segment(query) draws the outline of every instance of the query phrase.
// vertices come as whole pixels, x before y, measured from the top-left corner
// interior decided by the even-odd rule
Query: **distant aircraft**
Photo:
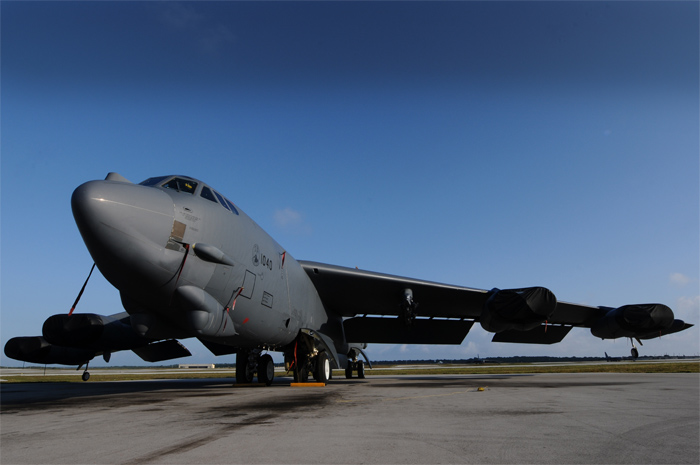
[[[215,355],[236,354],[236,382],[250,383],[256,375],[259,383],[271,384],[274,374],[273,359],[266,351],[283,352],[286,367],[297,381],[305,381],[311,373],[317,381],[327,382],[333,368],[345,369],[346,378],[363,377],[366,343],[415,344],[460,344],[477,320],[485,330],[495,333],[494,342],[550,344],[560,342],[574,326],[589,328],[594,336],[605,339],[629,337],[633,344],[632,357],[639,356],[634,342],[682,331],[693,325],[675,319],[671,308],[661,304],[628,305],[617,308],[588,306],[557,301],[553,293],[544,287],[480,290],[312,262],[297,261],[231,201],[205,183],[186,176],[160,176],[135,184],[112,172],[102,181],[90,181],[78,187],[72,195],[73,215],[90,254],[104,277],[119,290],[125,312],[108,316],[70,312],[49,317],[43,325],[43,336],[11,338],[4,347],[7,356],[24,362],[86,366],[82,379],[89,379],[88,362],[101,354],[108,363],[113,352],[130,349],[146,361],[155,362],[192,355],[177,339],[196,337]]]
[[[611,357],[605,352],[606,361],[608,362],[621,361],[622,361],[622,358],[620,357]]]

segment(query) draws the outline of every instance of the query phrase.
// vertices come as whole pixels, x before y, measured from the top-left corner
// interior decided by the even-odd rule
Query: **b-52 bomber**
[[[106,179],[87,182],[75,189],[71,201],[75,221],[97,268],[119,292],[125,312],[108,316],[70,312],[49,317],[43,325],[43,336],[11,338],[4,349],[9,358],[34,363],[85,366],[83,380],[89,379],[88,362],[100,354],[108,362],[112,353],[130,349],[147,362],[157,362],[191,355],[178,340],[196,337],[215,355],[236,354],[236,383],[251,383],[256,376],[259,383],[271,384],[275,370],[270,351],[283,352],[286,368],[293,373],[295,381],[305,382],[311,374],[319,382],[328,382],[333,368],[345,370],[346,378],[364,377],[367,343],[416,344],[461,344],[475,322],[494,335],[493,342],[550,344],[560,342],[573,327],[589,328],[593,336],[604,339],[631,338],[633,358],[639,355],[634,342],[682,331],[693,325],[674,318],[673,310],[662,304],[627,305],[617,308],[574,304],[560,301],[546,287],[480,290],[307,261],[297,261],[231,201],[205,183],[187,176],[158,176],[136,184],[113,172]]]

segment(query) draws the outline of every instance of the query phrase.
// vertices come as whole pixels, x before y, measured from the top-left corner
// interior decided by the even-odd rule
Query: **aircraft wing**
[[[132,328],[129,314],[125,312],[107,316],[88,313],[60,314],[49,317],[43,325],[43,336],[16,337],[9,340],[4,350],[8,357],[33,363],[48,364],[83,365],[95,357],[102,354],[107,362],[113,353],[130,349],[146,362],[158,362],[192,355],[188,349],[174,339],[158,340],[138,335]]]
[[[366,314],[373,315],[399,315],[401,308],[401,297],[405,289],[411,289],[419,305],[416,310],[418,316],[448,318],[478,318],[482,308],[488,297],[487,291],[414,279],[314,262],[300,261],[302,266],[311,279],[326,308],[337,315],[348,317]]]
[[[544,288],[533,288],[510,290],[481,290],[301,260],[302,266],[313,283],[327,310],[345,318],[343,323],[347,342],[445,344],[460,344],[474,323],[478,320],[486,330],[496,333],[492,341],[501,342],[550,344],[561,341],[573,326],[589,328],[602,327],[596,336],[606,338],[623,337],[636,337],[644,339],[684,329],[690,326],[677,319],[663,331],[652,331],[641,328],[626,332],[617,331],[618,314],[625,308],[598,307],[558,301],[550,291]],[[411,321],[404,320],[406,289],[411,291],[413,303]],[[650,304],[644,311],[669,314],[673,322],[672,310],[659,304]],[[626,310],[626,315],[644,306],[625,306],[635,308]]]

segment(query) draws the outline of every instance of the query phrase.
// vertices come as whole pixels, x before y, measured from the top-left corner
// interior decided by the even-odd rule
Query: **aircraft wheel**
[[[327,383],[330,378],[330,361],[326,352],[321,352],[317,357],[314,372],[314,377],[318,383]]]
[[[266,355],[261,356],[258,365],[258,382],[266,384],[264,385],[270,386],[274,378],[274,363],[272,357],[268,354],[264,354]]]
[[[238,351],[236,357],[236,382],[239,384],[250,384],[253,379],[253,373],[249,368],[248,353],[243,351]]]
[[[303,368],[299,370],[298,375],[296,370],[295,369],[294,377],[294,381],[298,383],[304,383],[308,382],[309,373],[307,369]]]
[[[637,348],[632,348],[631,350],[631,354],[632,358],[637,359],[639,355],[638,350]]]
[[[357,366],[358,378],[360,379],[364,379],[365,377],[364,362],[361,360],[357,362]]]
[[[350,379],[352,378],[353,366],[353,362],[349,361],[347,366],[345,370],[345,375],[346,379]]]
[[[88,381],[90,378],[90,373],[86,371],[82,374],[82,380],[84,381]]]
[[[304,383],[308,382],[309,374],[309,370],[307,364],[301,364],[299,368],[295,368],[293,371],[294,381],[296,383]]]

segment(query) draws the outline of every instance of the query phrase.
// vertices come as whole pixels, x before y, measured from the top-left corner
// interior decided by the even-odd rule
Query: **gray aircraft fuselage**
[[[108,180],[87,182],[76,189],[72,198],[73,212],[80,231],[97,266],[107,280],[119,290],[126,310],[132,316],[132,325],[146,336],[196,337],[231,346],[254,348],[262,344],[272,350],[292,343],[302,328],[316,329],[341,339],[339,318],[328,315],[313,285],[299,263],[239,208],[199,181],[179,175],[169,189]],[[223,198],[223,202],[215,202],[200,195],[201,189],[209,189],[216,198]],[[179,190],[176,182],[184,183]]]

